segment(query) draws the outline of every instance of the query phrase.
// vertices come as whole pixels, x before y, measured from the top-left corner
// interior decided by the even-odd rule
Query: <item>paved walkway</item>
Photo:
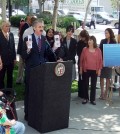
[[[71,94],[71,102],[70,113],[69,124],[69,128],[51,132],[47,133],[50,134],[120,134],[120,98],[118,92],[115,92],[113,98],[113,103],[110,107],[104,100],[99,100],[98,98],[100,93],[100,89],[97,89],[97,98],[96,100],[97,104],[98,105],[94,106],[89,103],[85,105],[82,105],[81,103],[81,99],[77,97],[77,93],[75,93]],[[23,102],[19,102],[21,103],[17,103],[17,109],[19,120],[25,123],[26,129],[26,133],[24,134],[38,134],[40,133],[28,126],[26,121],[24,121],[23,116],[24,118]]]

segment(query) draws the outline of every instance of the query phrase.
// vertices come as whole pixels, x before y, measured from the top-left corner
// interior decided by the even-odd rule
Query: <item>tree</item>
[[[5,22],[6,18],[6,0],[2,0],[1,3],[2,1],[2,20],[4,20]]]
[[[54,3],[54,9],[52,22],[52,28],[56,31],[57,18],[58,10],[58,8],[59,0],[54,0],[55,5]]]
[[[42,12],[42,7],[45,1],[46,0],[38,0],[39,10],[39,14],[43,13]]]
[[[119,10],[119,0],[111,0],[112,7],[117,10]]]
[[[87,16],[89,7],[92,1],[93,0],[89,0],[87,5],[86,10],[84,21],[82,26],[83,30],[85,27]]]

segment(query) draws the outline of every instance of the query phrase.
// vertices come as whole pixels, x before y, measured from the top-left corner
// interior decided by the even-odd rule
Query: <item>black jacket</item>
[[[47,44],[47,41],[44,36],[41,36],[41,41],[42,47],[41,45],[41,49],[40,53],[37,45],[36,39],[34,34],[32,34],[32,48],[30,52],[31,53],[27,53],[27,48],[26,41],[28,40],[27,37],[24,39],[23,49],[22,53],[22,57],[25,61],[26,68],[29,68],[34,67],[43,63],[48,62],[46,61],[52,62],[56,61],[56,57],[51,48],[49,44],[48,42]]]
[[[107,41],[107,39],[102,39],[100,43],[100,46],[99,46],[101,50],[102,54],[103,57],[103,44],[108,44]],[[111,39],[109,43],[110,44],[116,44],[117,43],[115,39]]]
[[[61,58],[65,61],[70,60],[72,60],[74,64],[76,63],[75,58],[76,54],[76,50],[77,42],[74,38],[71,38],[69,48],[68,50],[67,46],[66,37],[65,37],[61,45],[61,48],[59,56]]]
[[[29,27],[28,23],[25,23],[22,27],[19,35],[19,39],[17,51],[18,52],[16,53],[21,55],[22,54],[23,40],[23,34],[25,30],[29,28]]]
[[[9,40],[7,40],[4,36],[2,31],[0,31],[0,53],[2,60],[2,61],[4,65],[8,65],[15,62],[13,61],[17,59],[16,58],[15,45],[13,33],[9,33]]]
[[[80,58],[83,48],[87,46],[87,43],[83,42],[85,41],[79,40],[77,44],[77,53],[78,59],[78,63],[79,65]]]

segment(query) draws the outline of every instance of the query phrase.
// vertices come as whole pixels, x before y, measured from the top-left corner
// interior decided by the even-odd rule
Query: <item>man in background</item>
[[[18,76],[16,82],[16,84],[20,84],[23,83],[23,79],[24,69],[24,62],[21,56],[22,52],[23,42],[23,34],[26,29],[30,27],[31,23],[31,16],[27,16],[26,19],[25,23],[24,24],[21,28],[19,35],[19,39],[17,51],[17,54],[19,54],[19,59],[18,72]]]

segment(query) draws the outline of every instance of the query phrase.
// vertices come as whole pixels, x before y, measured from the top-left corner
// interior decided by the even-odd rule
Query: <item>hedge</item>
[[[20,22],[21,18],[26,18],[26,16],[24,15],[17,15],[15,16],[11,16],[10,21],[12,26],[17,27],[19,27]]]

